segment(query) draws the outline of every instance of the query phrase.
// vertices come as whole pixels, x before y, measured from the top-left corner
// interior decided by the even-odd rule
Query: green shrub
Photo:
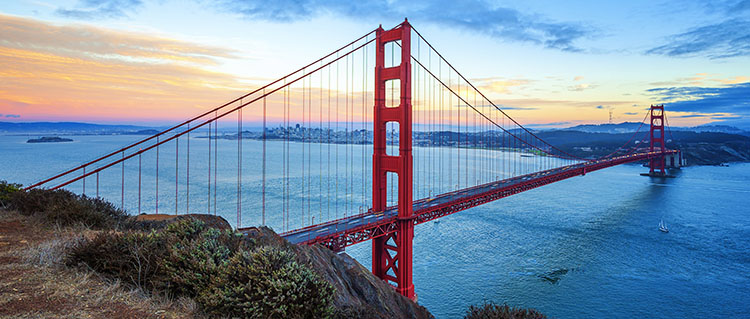
[[[81,240],[68,251],[66,263],[70,265],[82,264],[102,274],[130,283],[147,291],[154,291],[175,297],[184,296],[194,298],[206,313],[220,317],[281,318],[328,318],[332,313],[333,288],[307,266],[299,263],[293,253],[266,246],[257,247],[255,242],[246,240],[240,233],[207,227],[203,222],[193,219],[183,219],[162,229],[146,233],[133,231],[101,233],[91,240]]]
[[[67,253],[66,263],[71,266],[80,264],[84,264],[97,272],[123,281],[148,291],[160,285],[164,278],[162,266],[166,252],[164,248],[164,239],[155,232],[150,233],[132,232],[119,233],[111,231],[99,234],[91,240],[81,240],[70,248]]]
[[[471,305],[464,318],[467,319],[543,319],[547,317],[534,309],[524,309],[511,307],[506,304],[500,305],[491,302],[489,303],[485,303],[479,307]]]
[[[0,180],[0,208],[7,208],[10,206],[10,202],[13,194],[21,190],[22,186],[21,184],[9,183],[3,180]]]
[[[99,198],[91,198],[84,195],[77,195],[67,190],[60,189],[56,190],[36,189],[25,191],[16,191],[11,194],[10,207],[27,216],[36,216],[46,222],[65,226],[81,224],[92,228],[111,228],[116,226],[127,217],[126,212],[110,203]]]
[[[198,297],[198,302],[204,305],[208,313],[216,315],[227,315],[233,317],[260,318],[326,318],[331,316],[333,310],[331,306],[334,290],[329,284],[321,279],[309,268],[298,263],[293,254],[270,247],[260,247],[250,252],[242,251],[232,257],[226,267],[222,267],[218,280],[213,282],[210,288],[202,292]]]
[[[164,260],[164,272],[168,281],[165,289],[174,295],[196,296],[202,288],[203,289],[215,281],[221,269],[227,265],[232,255],[239,250],[242,242],[241,235],[231,231],[226,231],[210,228],[203,231],[194,238],[182,238],[174,233],[168,233],[169,227],[164,235],[169,236],[174,236],[169,251]],[[178,228],[187,229],[184,225],[188,223],[181,222],[172,225],[183,225]]]

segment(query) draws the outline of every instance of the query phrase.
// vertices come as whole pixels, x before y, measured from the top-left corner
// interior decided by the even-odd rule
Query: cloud
[[[602,105],[599,105],[595,107],[598,109],[602,109],[606,108]]]
[[[60,56],[90,60],[105,61],[118,60],[156,63],[175,62],[193,63],[201,65],[216,64],[218,58],[236,58],[235,51],[230,49],[208,46],[149,35],[101,29],[89,26],[81,25],[56,26],[36,20],[0,15],[0,33],[2,37],[0,41],[0,46],[8,48],[38,52],[49,53]]]
[[[220,60],[234,57],[232,50],[142,34],[109,30],[83,25],[61,26],[30,19],[0,15],[0,109],[7,113],[21,113],[26,118],[110,119],[115,118],[130,119],[153,118],[162,120],[179,118],[190,115],[236,96],[248,86],[236,76],[211,70]]]
[[[671,111],[686,112],[709,113],[742,114],[750,115],[750,82],[714,87],[678,87],[654,88],[646,91],[660,99],[660,103],[668,103],[667,107]]]
[[[709,117],[712,115],[702,114],[688,114],[684,115],[677,115],[671,117],[673,118],[704,118]]]
[[[215,5],[223,10],[242,15],[250,19],[258,19],[271,21],[284,22],[307,19],[326,14],[360,19],[369,18],[408,17],[413,20],[423,21],[446,27],[457,28],[486,35],[501,40],[532,43],[553,49],[572,52],[583,51],[574,44],[578,40],[593,36],[597,31],[593,27],[576,22],[557,22],[535,15],[528,15],[511,8],[503,7],[487,1],[478,0],[458,1],[423,1],[398,2],[383,0],[367,0],[357,1],[335,0],[330,1],[320,0],[288,0],[272,1],[250,0],[224,0]]]
[[[524,125],[526,127],[555,127],[568,126],[572,124],[573,124],[573,122],[567,121],[560,121],[560,122],[540,123],[535,123]]]
[[[477,88],[482,92],[490,94],[510,94],[512,88],[523,88],[532,81],[525,79],[507,79],[499,77],[492,77],[490,78],[484,78],[472,79],[472,81]]]
[[[476,109],[487,108],[492,109],[499,108],[503,110],[538,110],[538,108],[536,107],[520,107],[508,106],[500,104],[493,105],[491,104],[479,104],[475,105],[471,105]],[[465,107],[469,107],[468,105],[464,104],[455,104],[454,107],[459,107],[457,108]]]
[[[625,112],[622,114],[627,115],[632,115],[630,116],[635,115],[639,115],[639,113],[637,112]]]
[[[141,0],[80,0],[74,9],[57,8],[56,13],[63,16],[71,18],[90,20],[110,18],[119,18],[127,16],[127,12],[133,12],[142,7],[143,3]]]
[[[728,9],[728,12],[731,13],[750,12],[750,0],[741,0],[743,1],[738,1],[735,5]]]
[[[3,117],[8,118],[19,118],[22,116],[18,114],[7,114]]]
[[[576,81],[580,81],[584,79],[584,76],[575,76],[573,80]]]
[[[706,56],[712,59],[717,59],[741,56],[750,56],[750,20],[735,18],[715,24],[707,25],[691,29],[686,32],[670,36],[666,44],[661,45],[648,50],[645,54],[663,55],[673,57],[681,57]]]
[[[733,120],[746,118],[742,116],[714,116],[716,117],[712,117],[712,119],[719,120]]]
[[[569,86],[568,89],[570,91],[576,91],[578,92],[597,87],[597,86],[592,84],[586,83],[581,83],[583,84],[578,84],[573,86]]]

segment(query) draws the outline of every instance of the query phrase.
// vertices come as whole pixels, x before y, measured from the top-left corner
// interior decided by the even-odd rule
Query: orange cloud
[[[141,34],[122,32],[81,25],[59,26],[31,19],[0,15],[0,110],[4,113],[21,114],[23,119],[135,120],[154,119],[180,119],[194,114],[237,96],[248,89],[237,76],[210,70],[222,59],[235,58],[235,51]]]
[[[530,81],[525,79],[508,79],[496,77],[490,78],[480,78],[472,80],[479,90],[485,93],[490,94],[510,94],[512,88],[520,88],[530,83]]]

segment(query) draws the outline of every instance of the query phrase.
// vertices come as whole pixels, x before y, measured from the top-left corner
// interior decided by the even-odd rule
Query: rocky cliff
[[[393,287],[373,275],[369,270],[345,253],[336,253],[322,246],[300,246],[292,245],[268,228],[254,228],[245,232],[249,237],[268,245],[286,248],[295,251],[303,261],[310,264],[316,272],[333,285],[336,290],[334,301],[334,305],[350,318],[413,318],[420,319],[433,317],[426,308],[398,294]]]

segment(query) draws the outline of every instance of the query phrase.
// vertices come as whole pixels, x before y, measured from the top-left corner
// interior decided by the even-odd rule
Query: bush
[[[66,263],[70,265],[84,264],[97,272],[123,281],[145,290],[150,290],[157,287],[163,280],[162,262],[166,253],[161,236],[154,232],[150,233],[130,232],[125,233],[107,232],[99,234],[91,240],[82,239],[70,248],[67,254]]]
[[[21,190],[22,186],[21,184],[9,183],[3,180],[0,180],[0,208],[7,208],[10,206],[10,202],[13,194]]]
[[[174,223],[167,228],[164,235],[175,237],[169,240],[170,244],[169,251],[164,260],[164,270],[167,281],[165,289],[174,295],[197,296],[200,291],[217,280],[221,268],[226,267],[232,255],[239,250],[242,244],[241,234],[230,231],[223,231],[212,228],[203,230],[192,238],[185,233],[169,233],[179,228],[185,230],[193,230],[191,225],[205,225],[198,221]]]
[[[82,239],[69,250],[66,263],[70,265],[83,264],[100,273],[147,290],[176,297],[184,296],[194,298],[206,313],[222,317],[281,318],[325,318],[331,316],[332,308],[333,288],[306,265],[300,264],[293,253],[266,246],[257,247],[255,241],[247,240],[239,233],[207,227],[203,222],[193,219],[184,219],[169,225],[163,229],[146,233],[133,231],[102,233],[89,240]]]
[[[24,215],[38,217],[46,222],[65,226],[76,225],[83,225],[89,227],[102,229],[115,227],[127,217],[126,212],[112,204],[99,198],[91,198],[84,195],[77,195],[69,191],[60,189],[56,190],[36,189],[25,191],[15,191],[10,194],[10,208],[14,209]]]
[[[544,319],[546,316],[533,309],[524,309],[511,307],[506,304],[500,305],[491,302],[489,303],[484,303],[482,306],[478,307],[471,305],[464,318],[467,319]]]
[[[204,305],[208,313],[221,316],[256,318],[327,318],[331,316],[333,309],[331,305],[334,291],[330,285],[321,279],[309,268],[298,263],[293,254],[270,247],[261,247],[250,252],[242,251],[232,257],[226,267],[222,267],[218,280],[212,283],[211,287],[198,296],[198,302]]]

